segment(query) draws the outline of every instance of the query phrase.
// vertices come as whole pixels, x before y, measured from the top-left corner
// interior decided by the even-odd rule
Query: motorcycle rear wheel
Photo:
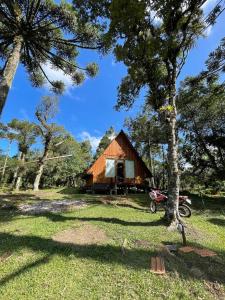
[[[151,213],[156,213],[157,209],[156,207],[156,203],[153,201],[151,201],[150,204],[150,209]]]
[[[190,217],[191,215],[191,210],[187,205],[183,204],[182,204],[180,205],[179,206],[179,213],[181,217]]]

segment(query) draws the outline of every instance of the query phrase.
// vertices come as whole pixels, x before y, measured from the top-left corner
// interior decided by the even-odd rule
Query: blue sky
[[[126,74],[126,67],[121,63],[116,63],[112,54],[101,58],[97,53],[90,51],[81,51],[78,62],[82,65],[95,61],[99,64],[100,71],[97,77],[93,79],[87,79],[81,87],[72,87],[69,77],[64,79],[67,85],[67,90],[60,99],[60,110],[56,120],[57,123],[64,126],[77,140],[81,140],[89,138],[94,148],[96,147],[101,137],[108,128],[113,125],[117,132],[123,127],[124,119],[129,116],[134,116],[137,112],[142,102],[142,96],[135,104],[132,110],[127,111],[116,112],[113,107],[115,105],[117,96],[117,87],[122,79]],[[50,94],[47,88],[38,89],[32,87],[22,66],[19,66],[3,112],[2,121],[7,123],[13,118],[17,118],[23,120],[35,121],[34,113],[41,96]],[[180,76],[180,81],[189,75],[197,75],[204,67],[204,63],[207,58],[209,53],[216,48],[224,34],[225,30],[225,13],[219,19],[216,25],[208,30],[206,38],[199,39],[189,55],[186,63]],[[48,71],[53,78],[63,78],[63,74],[51,70],[47,67]],[[212,5],[217,2],[214,0],[208,0],[205,10],[209,10]],[[5,150],[7,145],[6,141],[1,141],[0,148]],[[16,150],[15,144],[11,149],[11,154],[15,154]]]

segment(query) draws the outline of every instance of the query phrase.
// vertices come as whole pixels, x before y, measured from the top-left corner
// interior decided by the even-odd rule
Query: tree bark
[[[165,146],[161,145],[162,155],[162,189],[165,190],[165,156],[164,147]]]
[[[21,167],[19,167],[18,172],[19,174],[16,180],[15,186],[15,190],[18,191],[19,191],[22,181],[22,173],[25,171],[21,170],[22,167],[22,169],[24,168],[25,160],[25,155],[23,152],[21,155]]]
[[[168,203],[167,208],[165,214],[166,219],[170,222],[170,229],[175,229],[180,221],[178,206],[179,207],[179,180],[178,157],[178,151],[177,130],[176,126],[177,120],[176,97],[176,63],[173,63],[173,67],[170,71],[170,77],[168,89],[168,101],[169,106],[167,112],[167,120],[168,124],[167,129],[168,156]]]
[[[178,209],[179,201],[179,181],[178,158],[178,149],[176,133],[176,114],[177,116],[175,104],[174,107],[174,111],[170,113],[170,118],[168,126],[168,172],[169,176],[168,181],[168,205],[166,213],[166,217],[171,224],[171,226],[176,226],[179,220],[179,213]]]
[[[150,171],[152,175],[151,180],[150,178],[151,183],[151,187],[155,188],[155,183],[154,176],[155,178],[155,173],[153,169],[153,162],[152,157],[151,144],[150,137],[148,142],[149,146],[149,165]]]
[[[35,180],[33,186],[33,190],[38,192],[39,188],[41,177],[42,176],[45,163],[46,160],[48,156],[49,152],[50,139],[49,141],[48,139],[45,143],[45,147],[43,155],[39,162],[38,167],[38,171],[37,169]]]
[[[18,175],[19,167],[17,166],[14,172],[13,176],[12,185],[11,183],[12,188],[14,188],[16,180]],[[19,162],[21,159],[22,154],[23,153],[19,152],[17,158]]]
[[[43,174],[44,164],[44,162],[43,162],[39,164],[38,171],[37,171],[34,183],[33,188],[34,191],[38,191],[39,190],[39,186],[42,174]]]
[[[2,111],[3,109],[10,89],[20,60],[21,51],[22,47],[22,41],[23,41],[21,36],[16,36],[14,39],[14,46],[12,51],[10,54],[5,66],[2,77],[0,81],[0,116],[1,118]]]
[[[1,181],[4,185],[4,179],[5,171],[7,166],[7,162],[9,157],[10,150],[12,141],[10,139],[8,146],[5,159],[4,164],[2,170],[1,179]]]

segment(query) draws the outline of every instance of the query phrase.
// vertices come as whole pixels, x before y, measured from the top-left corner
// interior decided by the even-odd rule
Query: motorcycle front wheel
[[[182,204],[180,205],[179,206],[179,213],[181,217],[190,217],[191,215],[191,210],[187,205],[183,204]]]
[[[152,213],[156,213],[156,209],[157,211],[156,207],[156,203],[153,201],[151,201],[150,204],[150,210]]]

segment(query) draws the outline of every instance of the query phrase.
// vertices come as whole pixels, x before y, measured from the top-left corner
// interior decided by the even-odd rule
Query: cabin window
[[[105,177],[115,177],[115,160],[113,159],[106,159],[106,166]]]
[[[133,178],[135,177],[134,170],[134,161],[132,160],[126,160],[125,163],[125,168],[126,178]]]

